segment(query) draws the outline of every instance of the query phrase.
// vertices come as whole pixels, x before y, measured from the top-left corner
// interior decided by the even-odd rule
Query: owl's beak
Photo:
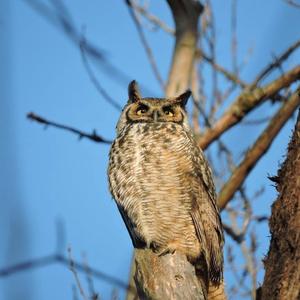
[[[154,110],[153,113],[153,118],[154,122],[157,122],[158,121],[159,113],[157,110]]]

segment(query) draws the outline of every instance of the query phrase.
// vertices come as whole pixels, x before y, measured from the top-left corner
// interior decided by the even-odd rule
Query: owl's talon
[[[167,248],[163,250],[159,253],[158,254],[159,257],[169,254],[174,254],[176,250],[174,249]]]
[[[156,242],[151,242],[149,247],[147,248],[153,249],[151,250],[155,253],[159,253],[161,248]]]

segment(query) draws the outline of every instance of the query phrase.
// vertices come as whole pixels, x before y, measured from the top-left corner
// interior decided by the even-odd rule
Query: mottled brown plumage
[[[147,247],[160,254],[170,253],[177,251],[183,252],[194,265],[198,262],[205,262],[212,282],[219,283],[222,278],[223,266],[223,232],[216,201],[216,195],[211,172],[203,153],[196,143],[188,123],[185,107],[190,91],[176,97],[167,99],[149,98],[141,98],[134,80],[129,86],[129,99],[121,114],[117,127],[117,136],[111,148],[108,173],[111,192],[117,204],[135,247]]]

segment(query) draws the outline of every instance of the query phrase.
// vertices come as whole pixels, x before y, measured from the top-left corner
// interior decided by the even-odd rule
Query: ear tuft
[[[137,82],[134,80],[132,81],[131,81],[128,87],[128,95],[129,99],[128,102],[131,103],[136,102],[141,99],[141,97],[138,86]]]
[[[179,104],[183,107],[185,107],[190,96],[191,96],[192,92],[189,90],[187,90],[187,91],[183,93],[177,97],[176,98],[177,101],[181,103]]]

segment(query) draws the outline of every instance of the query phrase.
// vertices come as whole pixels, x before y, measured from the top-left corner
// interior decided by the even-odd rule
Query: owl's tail
[[[196,232],[201,246],[201,253],[198,260],[195,265],[197,273],[202,267],[203,272],[207,272],[209,280],[214,284],[218,285],[222,282],[223,278],[223,249],[224,239],[222,227],[219,215],[215,214],[214,218],[210,218],[204,221],[201,217],[205,212],[203,212],[199,209],[193,211],[192,216],[193,221],[195,225]]]

